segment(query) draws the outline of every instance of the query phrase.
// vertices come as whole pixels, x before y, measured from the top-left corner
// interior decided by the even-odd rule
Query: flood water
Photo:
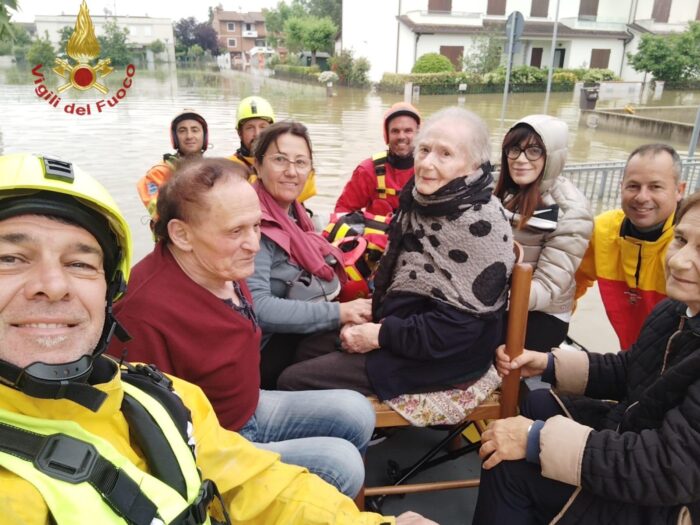
[[[77,164],[99,179],[115,197],[133,229],[136,261],[151,250],[152,244],[146,213],[135,191],[135,182],[170,149],[168,127],[173,116],[184,108],[192,108],[201,113],[209,122],[210,156],[230,156],[238,146],[235,124],[235,111],[240,98],[256,93],[270,100],[279,119],[294,117],[308,125],[313,143],[319,194],[309,201],[310,208],[327,215],[354,167],[363,159],[384,148],[381,129],[382,113],[392,103],[401,99],[400,95],[371,93],[366,90],[337,88],[335,97],[327,98],[325,87],[292,83],[272,78],[233,72],[220,73],[164,69],[155,71],[137,70],[126,96],[114,107],[105,107],[101,113],[95,112],[95,102],[103,97],[94,90],[81,95],[72,90],[64,93],[62,102],[92,103],[92,115],[67,114],[35,95],[32,72],[0,68],[0,153],[27,151],[52,154]],[[664,141],[663,137],[624,136],[579,125],[578,97],[570,93],[552,93],[548,111],[569,123],[569,163],[623,160],[634,147],[649,141]],[[502,98],[500,94],[470,95],[461,100],[455,95],[421,97],[414,103],[425,117],[445,106],[459,104],[480,114],[489,124],[495,153],[504,131],[500,126]],[[544,93],[510,94],[504,128],[527,114],[543,112]],[[700,92],[666,91],[660,100],[647,100],[646,105],[700,105]],[[110,76],[108,97],[115,94],[124,77],[123,69]],[[629,101],[600,101],[598,107],[622,107]],[[687,150],[687,144],[672,143],[678,150]]]

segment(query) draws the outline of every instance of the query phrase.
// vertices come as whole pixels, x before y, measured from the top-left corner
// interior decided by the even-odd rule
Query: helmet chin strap
[[[68,399],[96,413],[106,399],[106,394],[88,383],[95,362],[106,350],[113,335],[125,342],[130,339],[128,333],[119,324],[112,313],[112,298],[122,286],[122,280],[118,277],[108,288],[104,327],[100,339],[91,355],[84,355],[70,363],[52,364],[36,362],[22,368],[0,359],[0,382],[18,390],[29,396],[44,399]]]

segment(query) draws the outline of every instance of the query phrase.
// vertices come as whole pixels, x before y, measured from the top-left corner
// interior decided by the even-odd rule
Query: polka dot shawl
[[[375,302],[381,301],[384,294],[407,293],[420,295],[446,303],[457,309],[475,314],[487,314],[501,309],[507,298],[507,285],[514,261],[512,231],[499,200],[492,195],[493,183],[488,164],[472,174],[455,179],[428,197],[417,192],[412,181],[402,192],[400,208],[391,230],[389,244],[376,278]]]

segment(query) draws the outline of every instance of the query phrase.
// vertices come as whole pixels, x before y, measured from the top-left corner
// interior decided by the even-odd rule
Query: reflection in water
[[[381,127],[382,112],[401,96],[390,94],[376,94],[354,89],[338,89],[337,97],[327,98],[322,85],[301,85],[266,77],[229,72],[224,74],[208,71],[179,71],[163,68],[154,71],[137,70],[133,86],[118,106],[98,115],[86,116],[66,115],[34,95],[31,72],[20,72],[15,69],[1,70],[0,101],[4,116],[0,121],[0,152],[27,151],[52,154],[74,162],[101,180],[115,197],[133,229],[136,261],[149,251],[152,245],[146,212],[136,195],[135,182],[170,149],[168,126],[172,117],[187,106],[203,113],[209,124],[211,148],[208,155],[229,156],[238,146],[234,119],[237,101],[253,93],[269,98],[280,120],[292,116],[308,125],[313,142],[319,194],[309,202],[311,207],[322,214],[329,213],[344,183],[361,160],[383,149]],[[578,99],[571,93],[552,93],[550,99],[550,111],[571,126],[569,162],[621,160],[636,146],[659,138],[626,136],[578,126]],[[501,94],[465,96],[462,104],[480,115],[490,124],[495,154],[505,130],[499,129]],[[505,128],[526,115],[542,111],[544,93],[510,94]],[[415,104],[425,117],[446,106],[458,104],[458,95],[422,96]],[[700,93],[666,92],[661,100],[649,101],[647,105],[699,105]],[[78,95],[72,90],[63,99],[99,100],[97,92]],[[111,95],[123,78],[123,70],[115,71],[108,83]],[[620,106],[619,102],[601,102],[601,106]],[[683,151],[688,145],[673,143]]]

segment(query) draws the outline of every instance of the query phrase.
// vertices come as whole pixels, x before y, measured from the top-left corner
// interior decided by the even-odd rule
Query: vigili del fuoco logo
[[[120,87],[114,95],[103,98],[94,102],[64,102],[61,97],[72,89],[85,92],[93,89],[106,96],[110,89],[101,81],[114,72],[110,58],[99,59],[95,65],[91,63],[100,55],[100,47],[86,2],[83,0],[76,21],[73,33],[66,46],[66,53],[73,61],[56,57],[52,71],[59,77],[59,83],[55,93],[45,85],[45,77],[40,63],[32,69],[32,74],[37,78],[33,81],[36,85],[35,94],[53,107],[61,109],[66,113],[81,116],[98,114],[116,106],[125,98],[132,84],[136,69],[132,63],[126,67],[125,76]]]

